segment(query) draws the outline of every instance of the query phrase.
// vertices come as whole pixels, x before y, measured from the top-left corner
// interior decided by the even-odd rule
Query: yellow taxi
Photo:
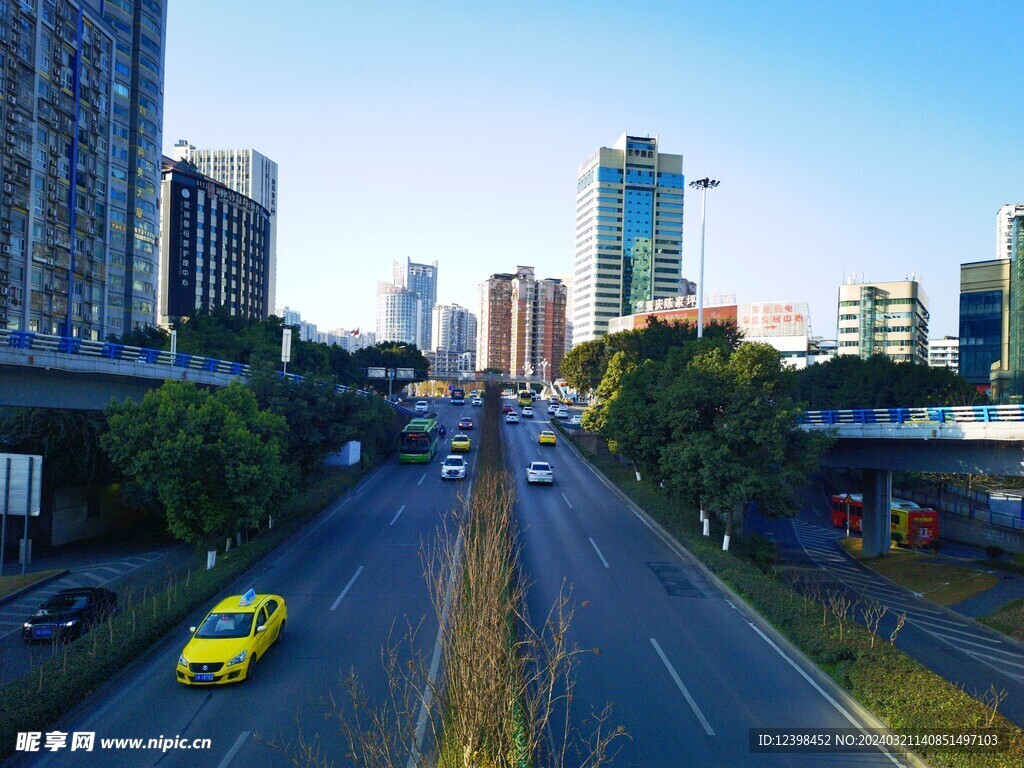
[[[471,439],[466,434],[459,434],[452,437],[450,446],[452,453],[469,452],[471,447]]]
[[[556,445],[557,441],[557,437],[555,432],[550,430],[544,430],[539,433],[539,445]]]
[[[274,643],[281,641],[287,618],[287,609],[284,599],[278,595],[258,594],[251,589],[243,595],[226,598],[215,606],[198,627],[191,627],[192,638],[180,654],[176,672],[178,682],[188,685],[217,685],[237,682],[251,678],[258,662]]]

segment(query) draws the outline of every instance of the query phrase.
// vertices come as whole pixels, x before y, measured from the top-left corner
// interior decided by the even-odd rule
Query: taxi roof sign
[[[246,607],[250,605],[255,601],[256,597],[256,593],[255,589],[250,588],[241,598],[240,603],[239,602],[240,607]]]

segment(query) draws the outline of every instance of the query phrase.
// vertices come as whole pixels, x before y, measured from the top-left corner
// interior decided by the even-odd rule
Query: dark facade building
[[[269,267],[271,240],[271,213],[251,199],[200,173],[187,161],[177,161],[164,157],[163,162],[159,297],[159,322],[165,325],[174,320],[224,307],[233,315],[264,320],[269,314]]]

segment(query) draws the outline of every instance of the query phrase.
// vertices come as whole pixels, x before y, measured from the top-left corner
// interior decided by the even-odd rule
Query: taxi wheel
[[[282,621],[277,634],[275,638],[275,644],[282,642],[282,637],[284,633],[286,625],[286,621]]]
[[[254,672],[258,659],[257,655],[253,655],[250,660],[247,666],[245,679],[250,680],[253,678]]]

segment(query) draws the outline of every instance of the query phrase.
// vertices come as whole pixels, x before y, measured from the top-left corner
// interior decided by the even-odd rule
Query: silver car
[[[466,479],[467,464],[465,460],[462,456],[452,455],[448,455],[444,460],[441,467],[441,479]]]

